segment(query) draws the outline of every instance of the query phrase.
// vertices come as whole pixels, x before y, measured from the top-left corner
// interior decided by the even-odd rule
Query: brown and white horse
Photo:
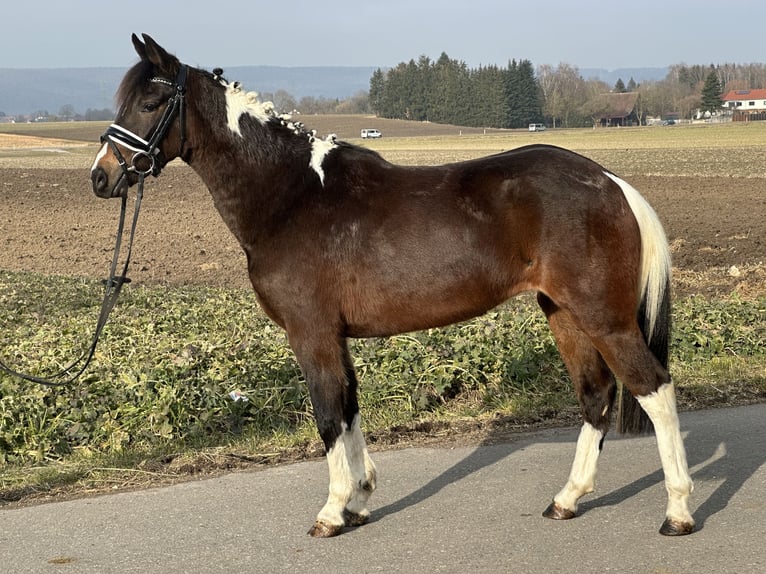
[[[314,536],[337,536],[346,525],[361,525],[369,519],[368,500],[376,485],[376,472],[361,431],[356,378],[346,339],[350,337],[378,337],[449,324],[482,314],[522,291],[536,291],[574,385],[584,419],[569,480],[543,514],[554,519],[575,517],[579,498],[593,490],[597,461],[610,421],[619,378],[625,390],[619,430],[640,433],[654,425],[668,493],[667,513],[660,532],[669,535],[690,534],[695,524],[686,504],[692,488],[676,410],[674,388],[667,371],[670,318],[670,259],[666,237],[654,211],[632,186],[594,162],[570,151],[546,145],[534,145],[479,159],[433,167],[394,166],[373,151],[330,138],[320,139],[220,74],[185,66],[146,35],[132,41],[141,60],[125,74],[117,95],[119,110],[92,168],[93,190],[100,197],[119,196],[146,174],[158,175],[167,162],[180,156],[208,186],[219,213],[246,252],[251,283],[265,312],[285,330],[306,380],[329,467],[329,496],[309,533]]]

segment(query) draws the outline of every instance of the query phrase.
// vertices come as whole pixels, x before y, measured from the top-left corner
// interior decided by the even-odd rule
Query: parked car
[[[370,138],[378,138],[382,137],[382,133],[377,129],[361,129],[361,138],[365,139]]]
[[[529,130],[530,132],[541,131],[545,131],[545,125],[541,123],[533,123],[529,124]]]

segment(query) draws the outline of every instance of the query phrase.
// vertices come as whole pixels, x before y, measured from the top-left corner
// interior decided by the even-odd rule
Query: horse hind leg
[[[675,390],[667,371],[651,352],[639,332],[635,330],[622,333],[616,333],[600,339],[596,343],[605,359],[617,376],[636,399],[652,421],[654,428],[668,495],[666,517],[659,532],[664,535],[684,535],[693,532],[695,523],[688,509],[688,498],[693,489],[693,483],[689,474],[687,460],[676,409]]]
[[[376,486],[376,468],[369,456],[361,429],[357,397],[357,382],[351,359],[344,341],[338,341],[337,337],[330,337],[322,342],[312,344],[298,341],[293,337],[291,343],[307,381],[319,433],[324,443],[329,471],[329,491],[327,500],[308,533],[314,537],[331,537],[340,534],[344,526],[360,526],[369,520],[367,502]]]
[[[613,375],[587,336],[575,323],[569,312],[558,307],[545,295],[539,294],[538,300],[547,317],[563,360],[571,377],[581,409],[583,424],[578,438],[575,456],[567,483],[556,495],[547,509],[543,512],[543,516],[554,519],[570,519],[576,516],[578,502],[580,498],[594,490],[598,459],[603,446],[604,438],[608,430],[616,386]]]

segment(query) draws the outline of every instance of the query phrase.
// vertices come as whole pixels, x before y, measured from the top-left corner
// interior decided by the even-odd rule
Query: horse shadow
[[[696,522],[696,530],[701,530],[707,520],[725,508],[733,497],[766,461],[766,448],[753,448],[745,433],[740,433],[737,440],[721,441],[717,439],[717,427],[695,425],[693,430],[685,432],[682,418],[682,429],[691,476],[696,481],[714,480],[723,482],[695,509],[691,509]],[[541,432],[538,437],[523,435],[517,440],[508,441],[507,433],[491,430],[488,436],[467,456],[416,490],[389,504],[373,510],[371,520],[378,521],[416,505],[436,495],[447,486],[468,478],[479,470],[489,467],[531,444],[558,442],[571,443],[573,457],[577,432],[576,427],[561,431]],[[658,454],[656,463],[657,469],[622,487],[592,499],[585,499],[579,504],[578,515],[597,508],[615,505],[665,481]]]

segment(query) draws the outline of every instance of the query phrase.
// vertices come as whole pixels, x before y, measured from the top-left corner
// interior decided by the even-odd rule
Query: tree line
[[[475,126],[514,128],[543,121],[543,114],[540,87],[535,78],[534,69],[530,60],[510,61],[506,67],[484,66],[474,69],[468,68],[464,62],[449,58],[446,53],[442,53],[438,60],[432,61],[426,56],[400,64],[384,73],[381,69],[375,71],[370,81],[369,104],[373,112],[381,117]]]
[[[533,123],[543,123],[555,127],[591,127],[604,109],[603,93],[638,92],[635,111],[638,118],[690,118],[699,112],[715,113],[720,109],[721,95],[729,90],[766,89],[766,64],[756,63],[747,64],[695,65],[678,64],[670,66],[665,79],[638,83],[631,77],[625,82],[620,78],[613,87],[597,79],[585,79],[577,67],[564,63],[554,66],[544,64],[535,68],[529,60],[511,60],[506,67],[484,66],[473,68],[442,53],[436,62],[425,56],[405,62],[385,71],[377,69],[370,79],[369,92],[362,91],[346,99],[315,97],[295,98],[285,90],[261,94],[262,99],[273,101],[277,110],[286,113],[297,111],[303,114],[376,114],[381,117],[482,127],[517,128]],[[71,105],[63,105],[56,115],[42,109],[16,120],[25,121],[111,120],[115,115],[111,109],[89,109],[83,114],[77,113]]]
[[[386,71],[377,69],[370,79],[369,104],[372,112],[381,117],[484,127],[517,128],[540,122],[556,127],[591,127],[605,110],[603,94],[618,92],[638,92],[635,113],[640,122],[649,116],[687,118],[701,112],[716,113],[720,111],[721,95],[729,90],[766,88],[766,64],[672,65],[663,80],[638,83],[631,77],[626,84],[621,78],[613,87],[598,79],[584,79],[577,67],[562,63],[555,67],[547,64],[534,68],[530,60],[510,61],[507,67],[485,66],[473,69],[443,53],[435,63],[425,56],[402,63]]]

